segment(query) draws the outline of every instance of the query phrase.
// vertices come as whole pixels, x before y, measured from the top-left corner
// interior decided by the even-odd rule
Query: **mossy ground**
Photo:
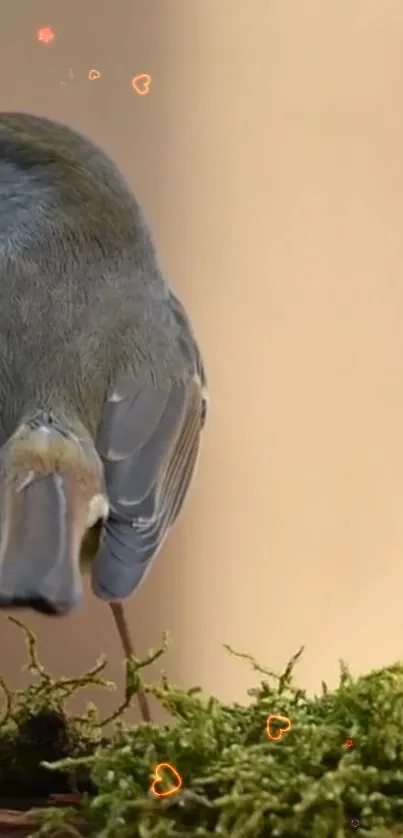
[[[126,727],[118,717],[138,690],[142,669],[164,651],[165,646],[142,661],[134,661],[127,668],[126,704],[117,711],[109,741],[104,738],[104,723],[92,705],[82,717],[70,717],[64,708],[67,697],[89,684],[108,685],[102,678],[103,662],[78,679],[53,680],[38,662],[34,637],[25,629],[29,643],[29,668],[36,682],[12,696],[2,683],[6,701],[0,729],[0,794],[29,788],[30,796],[77,788],[84,792],[80,815],[97,838],[207,838],[213,834],[222,838],[343,838],[354,834],[362,838],[390,838],[403,834],[403,662],[355,679],[342,663],[339,688],[329,692],[324,684],[320,696],[311,698],[295,684],[293,671],[301,652],[296,655],[281,675],[262,669],[249,655],[239,655],[249,660],[261,683],[249,690],[250,706],[226,705],[215,698],[205,699],[198,688],[184,690],[171,685],[163,675],[158,686],[146,687],[172,715],[172,725],[143,724]],[[39,835],[80,834],[76,823],[77,813],[73,810],[48,809]],[[171,763],[184,781],[180,791],[159,799],[150,790],[157,763]],[[289,717],[293,727],[276,742],[268,738],[266,727],[267,718],[274,713]],[[162,790],[169,791],[171,776],[164,772]],[[346,747],[348,738],[355,744]]]

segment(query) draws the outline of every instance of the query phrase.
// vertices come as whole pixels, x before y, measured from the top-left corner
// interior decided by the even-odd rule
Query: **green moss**
[[[28,670],[34,682],[25,689],[12,693],[1,677],[0,683],[4,696],[4,708],[0,722],[0,797],[8,799],[47,797],[50,793],[63,793],[71,791],[71,784],[88,791],[93,791],[89,767],[83,766],[74,774],[62,771],[52,775],[41,763],[45,760],[54,761],[69,757],[78,757],[91,755],[102,742],[101,729],[96,709],[90,705],[82,716],[75,718],[67,714],[65,705],[68,698],[79,690],[91,685],[110,688],[114,686],[100,676],[106,665],[106,661],[99,661],[91,671],[75,678],[54,679],[44,670],[37,657],[35,636],[21,623],[10,616],[9,620],[26,633],[29,657]]]
[[[302,650],[292,660],[281,675],[262,669],[251,657],[244,655],[258,674],[260,684],[249,691],[250,706],[226,705],[215,698],[205,699],[198,688],[183,690],[170,684],[164,675],[157,686],[146,686],[146,690],[156,696],[173,717],[172,725],[140,724],[129,728],[116,719],[109,743],[102,739],[103,724],[93,707],[80,719],[70,719],[63,708],[67,695],[89,683],[105,684],[100,675],[103,662],[81,678],[52,681],[36,661],[34,640],[30,634],[30,666],[40,683],[18,694],[17,704],[9,695],[6,719],[0,727],[0,779],[8,760],[19,762],[12,754],[14,747],[24,748],[21,737],[24,727],[31,754],[35,754],[36,719],[45,713],[56,714],[55,733],[37,743],[36,757],[48,761],[42,770],[55,781],[60,775],[87,790],[80,813],[92,834],[102,838],[206,838],[211,835],[232,838],[339,838],[352,835],[381,838],[403,835],[403,663],[354,679],[342,663],[339,688],[329,692],[324,684],[321,695],[311,699],[294,682],[293,671]],[[159,799],[150,790],[156,765],[162,761],[173,765],[184,781],[181,790]],[[75,811],[49,809],[39,834],[54,836],[79,833]],[[142,661],[134,661],[127,667],[127,693],[125,703],[115,715],[123,711],[139,687],[141,670],[164,651],[165,646]],[[293,727],[277,741],[269,740],[265,724],[271,713],[290,717]],[[170,778],[165,773],[162,788],[169,790]],[[352,748],[345,747],[347,738],[355,741]],[[63,760],[49,766],[55,757]]]

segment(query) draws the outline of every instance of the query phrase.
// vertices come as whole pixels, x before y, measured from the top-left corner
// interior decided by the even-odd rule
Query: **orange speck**
[[[49,27],[42,27],[37,30],[36,35],[38,41],[44,43],[48,45],[54,40],[55,34],[53,30]]]

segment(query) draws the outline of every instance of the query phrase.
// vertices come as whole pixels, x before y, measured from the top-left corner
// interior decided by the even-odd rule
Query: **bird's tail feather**
[[[102,474],[95,455],[92,459],[74,436],[44,425],[33,428],[24,426],[15,433],[4,450],[0,470],[0,607],[31,607],[47,613],[66,613],[79,605],[82,595],[79,567],[79,557],[82,538],[88,526],[92,524],[91,509],[97,497],[101,497]]]

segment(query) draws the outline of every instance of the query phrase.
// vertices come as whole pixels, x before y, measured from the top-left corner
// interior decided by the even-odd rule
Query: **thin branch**
[[[37,674],[49,687],[53,685],[53,680],[38,659],[37,648],[37,642],[35,636],[30,629],[17,619],[11,616],[8,616],[8,620],[17,626],[25,633],[27,648],[28,650],[29,662],[27,667],[29,671]]]
[[[5,705],[3,713],[0,719],[0,726],[2,726],[9,721],[12,713],[13,703],[13,696],[4,679],[1,675],[0,678],[0,686],[3,692],[5,699]]]
[[[244,660],[250,663],[254,671],[255,671],[269,678],[273,678],[279,681],[280,676],[276,673],[261,666],[254,657],[250,654],[238,651],[234,649],[228,644],[224,643],[223,645],[226,650],[232,655]]]

